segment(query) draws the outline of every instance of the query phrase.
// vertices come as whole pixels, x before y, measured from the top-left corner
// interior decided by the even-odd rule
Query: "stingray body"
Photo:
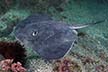
[[[40,56],[45,59],[49,60],[53,59],[57,59],[61,58],[68,53],[73,46],[75,41],[76,41],[78,37],[76,31],[75,33],[75,29],[83,28],[84,27],[89,26],[89,24],[80,26],[75,25],[77,26],[71,25],[71,26],[63,22],[58,21],[54,21],[51,17],[45,14],[34,14],[36,15],[32,15],[27,18],[19,23],[17,25],[14,32],[15,36],[18,40],[24,44],[24,46],[28,47],[33,48],[33,50],[37,52],[39,55]],[[101,21],[94,23],[93,24],[100,23]],[[92,23],[90,24],[92,25]]]

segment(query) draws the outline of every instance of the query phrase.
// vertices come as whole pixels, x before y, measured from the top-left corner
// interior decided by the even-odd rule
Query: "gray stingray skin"
[[[62,22],[58,21],[54,21],[52,18],[45,14],[38,14],[30,16],[29,17],[18,24],[15,29],[14,33],[16,38],[26,46],[24,47],[28,47],[33,48],[33,50],[37,52],[39,55],[41,57],[48,60],[55,59],[57,59],[61,58],[68,53],[73,46],[75,41],[77,40],[77,34],[72,30],[75,30],[71,28],[70,29],[68,25]]]

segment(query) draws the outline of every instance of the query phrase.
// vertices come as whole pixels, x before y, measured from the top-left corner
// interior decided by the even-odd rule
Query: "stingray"
[[[68,24],[60,21],[56,21],[51,18],[51,17],[46,14],[36,14],[32,15],[28,17],[24,20],[18,23],[16,27],[15,28],[14,33],[16,38],[26,47],[32,48],[37,54],[44,59],[49,60],[62,58],[63,57],[72,49],[75,42],[78,38],[76,29],[78,29],[90,26],[91,25],[92,25],[103,22],[103,20],[92,23],[90,23],[82,25],[80,24],[81,25],[73,24]]]

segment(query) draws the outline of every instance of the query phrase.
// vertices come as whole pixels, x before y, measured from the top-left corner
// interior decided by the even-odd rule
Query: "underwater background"
[[[108,72],[108,0],[0,0],[0,41],[11,42],[15,42],[16,40],[14,34],[13,35],[14,28],[17,24],[19,22],[27,17],[32,14],[37,13],[46,13],[50,15],[51,15],[54,20],[58,20],[63,21],[70,24],[81,24],[90,23],[94,21],[97,21],[105,19],[105,22],[89,27],[81,29],[78,30],[78,41],[71,50],[71,51],[65,58],[69,60],[70,66],[67,66],[69,71],[62,70],[62,67],[66,67],[61,65],[63,65],[63,64],[62,60],[65,60],[61,58],[60,62],[54,62],[52,63],[46,62],[38,56],[36,54],[31,48],[26,48],[27,52],[26,51],[27,55],[26,59],[25,68],[28,70],[25,72]]]

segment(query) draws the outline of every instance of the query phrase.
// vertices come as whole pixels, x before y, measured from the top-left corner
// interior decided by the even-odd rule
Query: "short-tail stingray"
[[[64,57],[64,55],[66,55],[70,50],[73,46],[75,41],[76,41],[78,37],[76,32],[74,31],[77,29],[83,28],[88,26],[91,25],[103,22],[103,21],[104,20],[93,23],[82,25],[75,25],[77,24],[73,25],[74,24],[70,25],[69,25],[65,23],[60,21],[56,21],[54,20],[49,16],[45,14],[34,14],[36,15],[32,15],[27,18],[19,23],[17,25],[14,32],[15,36],[19,41],[23,43],[25,47],[29,47],[34,49],[33,50],[37,52],[39,55],[41,57],[48,60],[54,59],[58,59]]]

